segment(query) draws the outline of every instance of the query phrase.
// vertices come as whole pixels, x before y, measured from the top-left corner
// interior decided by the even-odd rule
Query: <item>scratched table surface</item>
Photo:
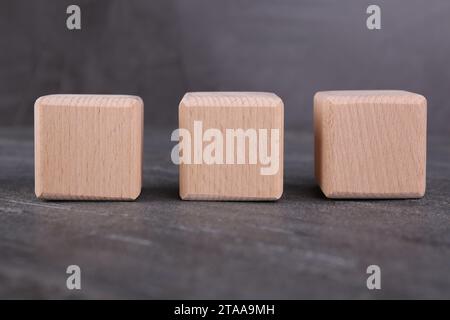
[[[309,133],[286,131],[285,186],[283,198],[277,202],[189,202],[178,200],[178,168],[170,162],[170,129],[145,128],[144,182],[141,196],[134,202],[47,202],[35,199],[34,191],[33,128],[1,128],[0,133],[0,298],[82,298],[235,299],[370,298],[450,298],[450,150],[446,137],[430,136],[428,140],[427,193],[425,198],[418,200],[338,201],[324,199],[313,178],[313,136]],[[66,267],[74,264],[81,267],[81,290],[68,290],[66,286]],[[368,290],[366,268],[373,263],[381,267],[381,290]]]

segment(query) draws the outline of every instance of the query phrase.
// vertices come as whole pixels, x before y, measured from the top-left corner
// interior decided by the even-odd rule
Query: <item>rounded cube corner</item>
[[[328,184],[330,183],[319,183],[318,185],[320,189],[324,196],[328,199],[335,199],[337,198],[338,192],[332,188],[333,187]]]
[[[276,97],[276,101],[275,108],[282,112],[284,112],[284,103],[282,99],[282,98],[275,94],[273,95]]]
[[[35,187],[35,195],[37,199],[45,199],[44,193],[42,189],[40,188]]]
[[[319,99],[323,96],[323,91],[319,91],[315,92],[315,93],[313,97],[314,102],[315,101]]]
[[[415,94],[415,100],[416,104],[420,106],[420,107],[427,108],[428,102],[427,98],[423,95],[419,94]]]
[[[274,201],[278,201],[282,198],[283,194],[283,188],[280,189],[276,191],[278,192],[274,193],[273,198],[272,196],[270,200]]]
[[[178,107],[178,111],[180,112],[188,107],[187,106],[187,105],[185,100],[186,94],[180,101]]]
[[[144,108],[144,100],[139,96],[132,96],[133,102],[131,105],[132,107],[137,109],[140,110]]]
[[[415,198],[420,199],[425,197],[426,193],[426,183],[423,183],[423,184],[415,195]]]
[[[139,187],[131,193],[129,200],[134,201],[138,199],[142,192],[142,189],[139,185]]]
[[[318,91],[314,94],[313,99],[314,106],[315,105],[321,103],[328,100],[327,92],[325,91]]]
[[[34,109],[35,113],[37,113],[41,111],[44,107],[45,105],[44,101],[47,96],[41,96],[37,98],[34,103]]]
[[[179,192],[179,196],[181,200],[189,200],[190,198],[189,193],[183,190],[180,190]]]

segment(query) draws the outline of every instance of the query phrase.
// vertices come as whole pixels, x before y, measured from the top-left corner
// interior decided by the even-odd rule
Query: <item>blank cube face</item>
[[[281,197],[283,190],[283,155],[284,109],[282,100],[276,95],[269,93],[248,93],[224,92],[206,93],[187,93],[181,101],[179,111],[180,141],[180,198],[188,200],[276,200]]]
[[[112,200],[132,200],[137,198],[141,191],[143,126],[143,102],[139,97],[131,96],[99,95],[52,95],[39,98],[35,104],[35,193],[38,198],[47,199]]]
[[[418,198],[424,196],[426,181],[426,136],[427,102],[423,96],[403,91],[333,91],[316,93],[314,100],[315,153],[316,177],[325,195],[331,198]]]

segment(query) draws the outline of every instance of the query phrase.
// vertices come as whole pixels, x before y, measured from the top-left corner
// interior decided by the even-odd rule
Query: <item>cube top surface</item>
[[[127,95],[101,95],[79,94],[54,94],[40,97],[35,101],[35,107],[51,106],[64,107],[72,106],[79,107],[103,107],[101,108],[110,107],[134,107],[143,108],[143,102],[141,98],[137,96]]]
[[[50,95],[37,98],[35,105],[35,193],[38,198],[64,200],[62,199],[99,200],[132,200],[137,198],[140,193],[141,187],[143,123],[143,104],[140,97],[119,95]]]
[[[426,186],[426,154],[427,102],[423,96],[405,91],[331,91],[316,93],[314,101],[315,160],[316,177],[325,195],[331,198],[419,198],[424,195]]]
[[[261,92],[191,92],[185,94],[180,104],[180,107],[278,107],[283,104],[282,99],[273,93]]]
[[[406,91],[398,90],[345,90],[341,91],[324,91],[316,93],[314,100],[320,102],[327,102],[331,104],[346,104],[357,103],[361,104],[368,103],[378,103],[401,104],[399,103],[408,104],[426,104],[426,98],[422,95]]]

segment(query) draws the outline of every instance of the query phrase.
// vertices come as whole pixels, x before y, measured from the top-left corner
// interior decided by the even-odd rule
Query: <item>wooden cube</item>
[[[180,145],[180,198],[187,200],[276,200],[281,197],[283,190],[283,145],[284,123],[284,108],[282,100],[273,93],[219,92],[199,92],[197,93],[187,93],[182,100],[179,107]]]
[[[50,95],[41,97],[35,101],[35,193],[38,198],[47,199],[104,200],[135,200],[139,195],[141,190],[143,135],[143,100],[135,96],[113,95]]]
[[[426,184],[426,148],[427,102],[423,96],[405,91],[331,91],[317,93],[314,98],[315,156],[316,177],[324,194],[330,198],[419,198],[424,196]]]

